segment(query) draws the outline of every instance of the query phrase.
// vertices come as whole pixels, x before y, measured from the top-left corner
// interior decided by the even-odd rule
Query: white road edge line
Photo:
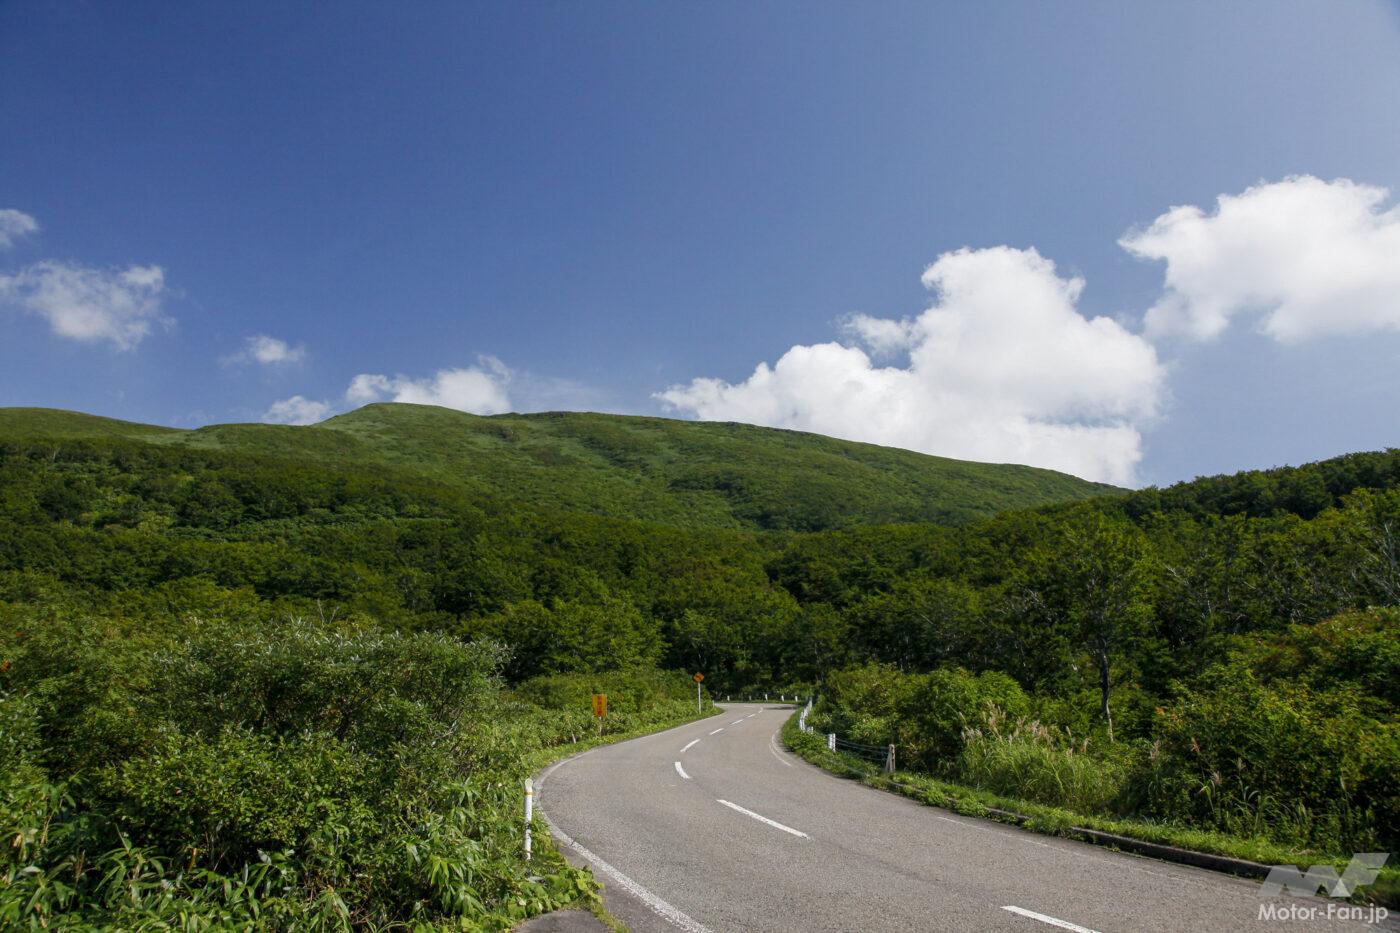
[[[724,727],[721,727],[709,733],[712,736],[720,732],[724,731]]]
[[[674,765],[677,772],[684,780],[691,780],[690,776],[685,771],[679,761],[675,761]]]
[[[774,735],[770,736],[769,747],[770,751],[779,762],[785,766],[792,767],[792,763],[784,759],[779,752],[776,743],[776,732]]]
[[[692,747],[701,740],[698,738],[686,744],[679,752],[683,754],[687,750]]]
[[[717,802],[734,810],[787,833],[804,838],[810,838],[806,833],[777,822],[738,805],[720,798]]]
[[[595,748],[556,762],[544,771],[536,785],[536,791],[540,796],[540,805],[536,812],[542,817],[552,833],[559,841],[579,854],[597,870],[602,872],[636,897],[661,918],[688,933],[714,933],[709,928],[691,918],[677,908],[653,894],[573,839],[552,821],[543,807],[542,792],[546,781],[558,768],[594,753]]]
[[[1076,924],[1015,906],[1002,906],[1002,909],[1055,927],[1080,933],[1098,933],[1090,929]]]
[[[552,823],[551,830],[559,840],[578,853],[593,866],[641,901],[661,918],[688,933],[712,933],[709,928],[691,918],[683,912],[655,895],[574,840]]]

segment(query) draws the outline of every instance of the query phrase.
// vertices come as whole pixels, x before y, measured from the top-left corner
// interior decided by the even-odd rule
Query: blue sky
[[[1400,215],[1388,190],[1400,190],[1400,8],[1382,3],[962,4],[911,3],[123,4],[0,3],[0,269],[0,405],[54,406],[180,426],[237,420],[306,420],[376,399],[442,402],[478,412],[571,408],[757,421],[977,459],[1027,461],[1121,482],[1166,483],[1204,473],[1295,462],[1400,443]]]

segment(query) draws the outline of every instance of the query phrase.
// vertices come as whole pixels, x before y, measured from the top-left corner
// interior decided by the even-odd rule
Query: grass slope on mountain
[[[662,522],[684,527],[743,527],[782,530],[815,530],[869,523],[933,522],[956,525],[1004,510],[1088,498],[1117,490],[1060,473],[1025,466],[973,463],[796,432],[742,425],[585,413],[550,413],[483,417],[430,406],[379,403],[309,427],[243,424],[211,426],[191,431],[151,428],[71,413],[34,409],[0,410],[0,437],[128,437],[155,443],[246,452],[357,467],[389,466],[471,492],[548,508]]]
[[[183,433],[178,429],[143,424],[59,409],[12,407],[0,409],[0,438],[29,437],[46,437],[58,439],[151,438],[161,435],[176,435]]]

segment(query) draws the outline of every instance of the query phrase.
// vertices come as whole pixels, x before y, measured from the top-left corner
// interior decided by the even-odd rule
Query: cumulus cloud
[[[1149,335],[1176,334],[1203,341],[1219,336],[1237,315],[1258,315],[1262,331],[1278,341],[1295,342],[1317,337],[1400,329],[1400,207],[1384,208],[1389,191],[1343,179],[1327,182],[1308,175],[1253,187],[1238,195],[1220,195],[1213,215],[1193,206],[1176,207],[1156,219],[1147,229],[1128,233],[1119,244],[1138,257],[1166,261],[1164,293],[1145,318]]]
[[[483,415],[511,412],[513,406],[506,388],[518,375],[494,356],[480,356],[476,366],[440,370],[430,377],[418,378],[365,373],[354,376],[344,394],[344,405],[355,407],[377,402],[390,402],[435,405]],[[341,405],[297,395],[274,403],[261,417],[268,423],[303,425],[319,422],[342,409]],[[546,392],[575,384],[545,380],[543,385]],[[540,392],[540,384],[526,375],[526,385]]]
[[[1141,424],[1157,415],[1164,391],[1164,371],[1151,344],[1107,317],[1085,318],[1076,308],[1084,280],[1058,276],[1053,263],[1031,249],[996,248],[945,253],[923,273],[923,283],[936,294],[934,304],[912,321],[887,321],[861,316],[847,324],[865,347],[831,343],[792,347],[772,367],[763,362],[741,383],[702,377],[657,394],[666,405],[704,420],[730,420],[802,430],[965,459],[1023,463],[1057,469],[1094,480],[1130,485],[1141,456]],[[903,351],[898,365],[876,366],[868,352]]]
[[[294,425],[310,425],[323,420],[333,412],[332,406],[326,402],[307,399],[299,394],[292,397],[274,402],[264,414],[261,420],[266,423]]]
[[[441,406],[484,415],[508,412],[512,407],[507,388],[512,376],[511,370],[496,357],[481,356],[476,366],[441,370],[430,377],[418,379],[400,375],[392,377],[378,374],[362,374],[355,376],[345,394],[346,401],[355,406],[384,401]]]
[[[120,350],[131,350],[149,334],[152,324],[169,322],[163,315],[162,304],[166,294],[163,270],[158,266],[132,266],[124,270],[86,267],[73,263],[49,260],[33,264],[11,275],[0,274],[0,302],[45,318],[56,335],[86,342],[108,341]]]
[[[13,246],[15,241],[38,230],[39,226],[35,218],[21,211],[14,209],[0,209],[0,250],[8,249]]]
[[[253,363],[268,366],[285,365],[299,363],[305,358],[306,352],[304,346],[291,346],[286,341],[266,335],[255,335],[247,338],[243,350],[226,358],[225,363],[230,364]]]
[[[897,320],[876,318],[865,314],[854,314],[845,320],[843,326],[846,332],[865,345],[874,353],[881,356],[895,354],[909,349],[917,343],[918,335],[917,328],[914,322],[907,319]]]

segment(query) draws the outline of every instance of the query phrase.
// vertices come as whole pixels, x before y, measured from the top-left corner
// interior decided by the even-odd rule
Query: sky
[[[0,1],[0,405],[57,407],[180,427],[235,421],[310,423],[376,400],[442,404],[478,413],[570,409],[751,422],[984,461],[1032,463],[1123,485],[1157,484],[1400,445],[1400,5],[1384,2],[863,4],[811,2],[240,3],[218,4]]]

